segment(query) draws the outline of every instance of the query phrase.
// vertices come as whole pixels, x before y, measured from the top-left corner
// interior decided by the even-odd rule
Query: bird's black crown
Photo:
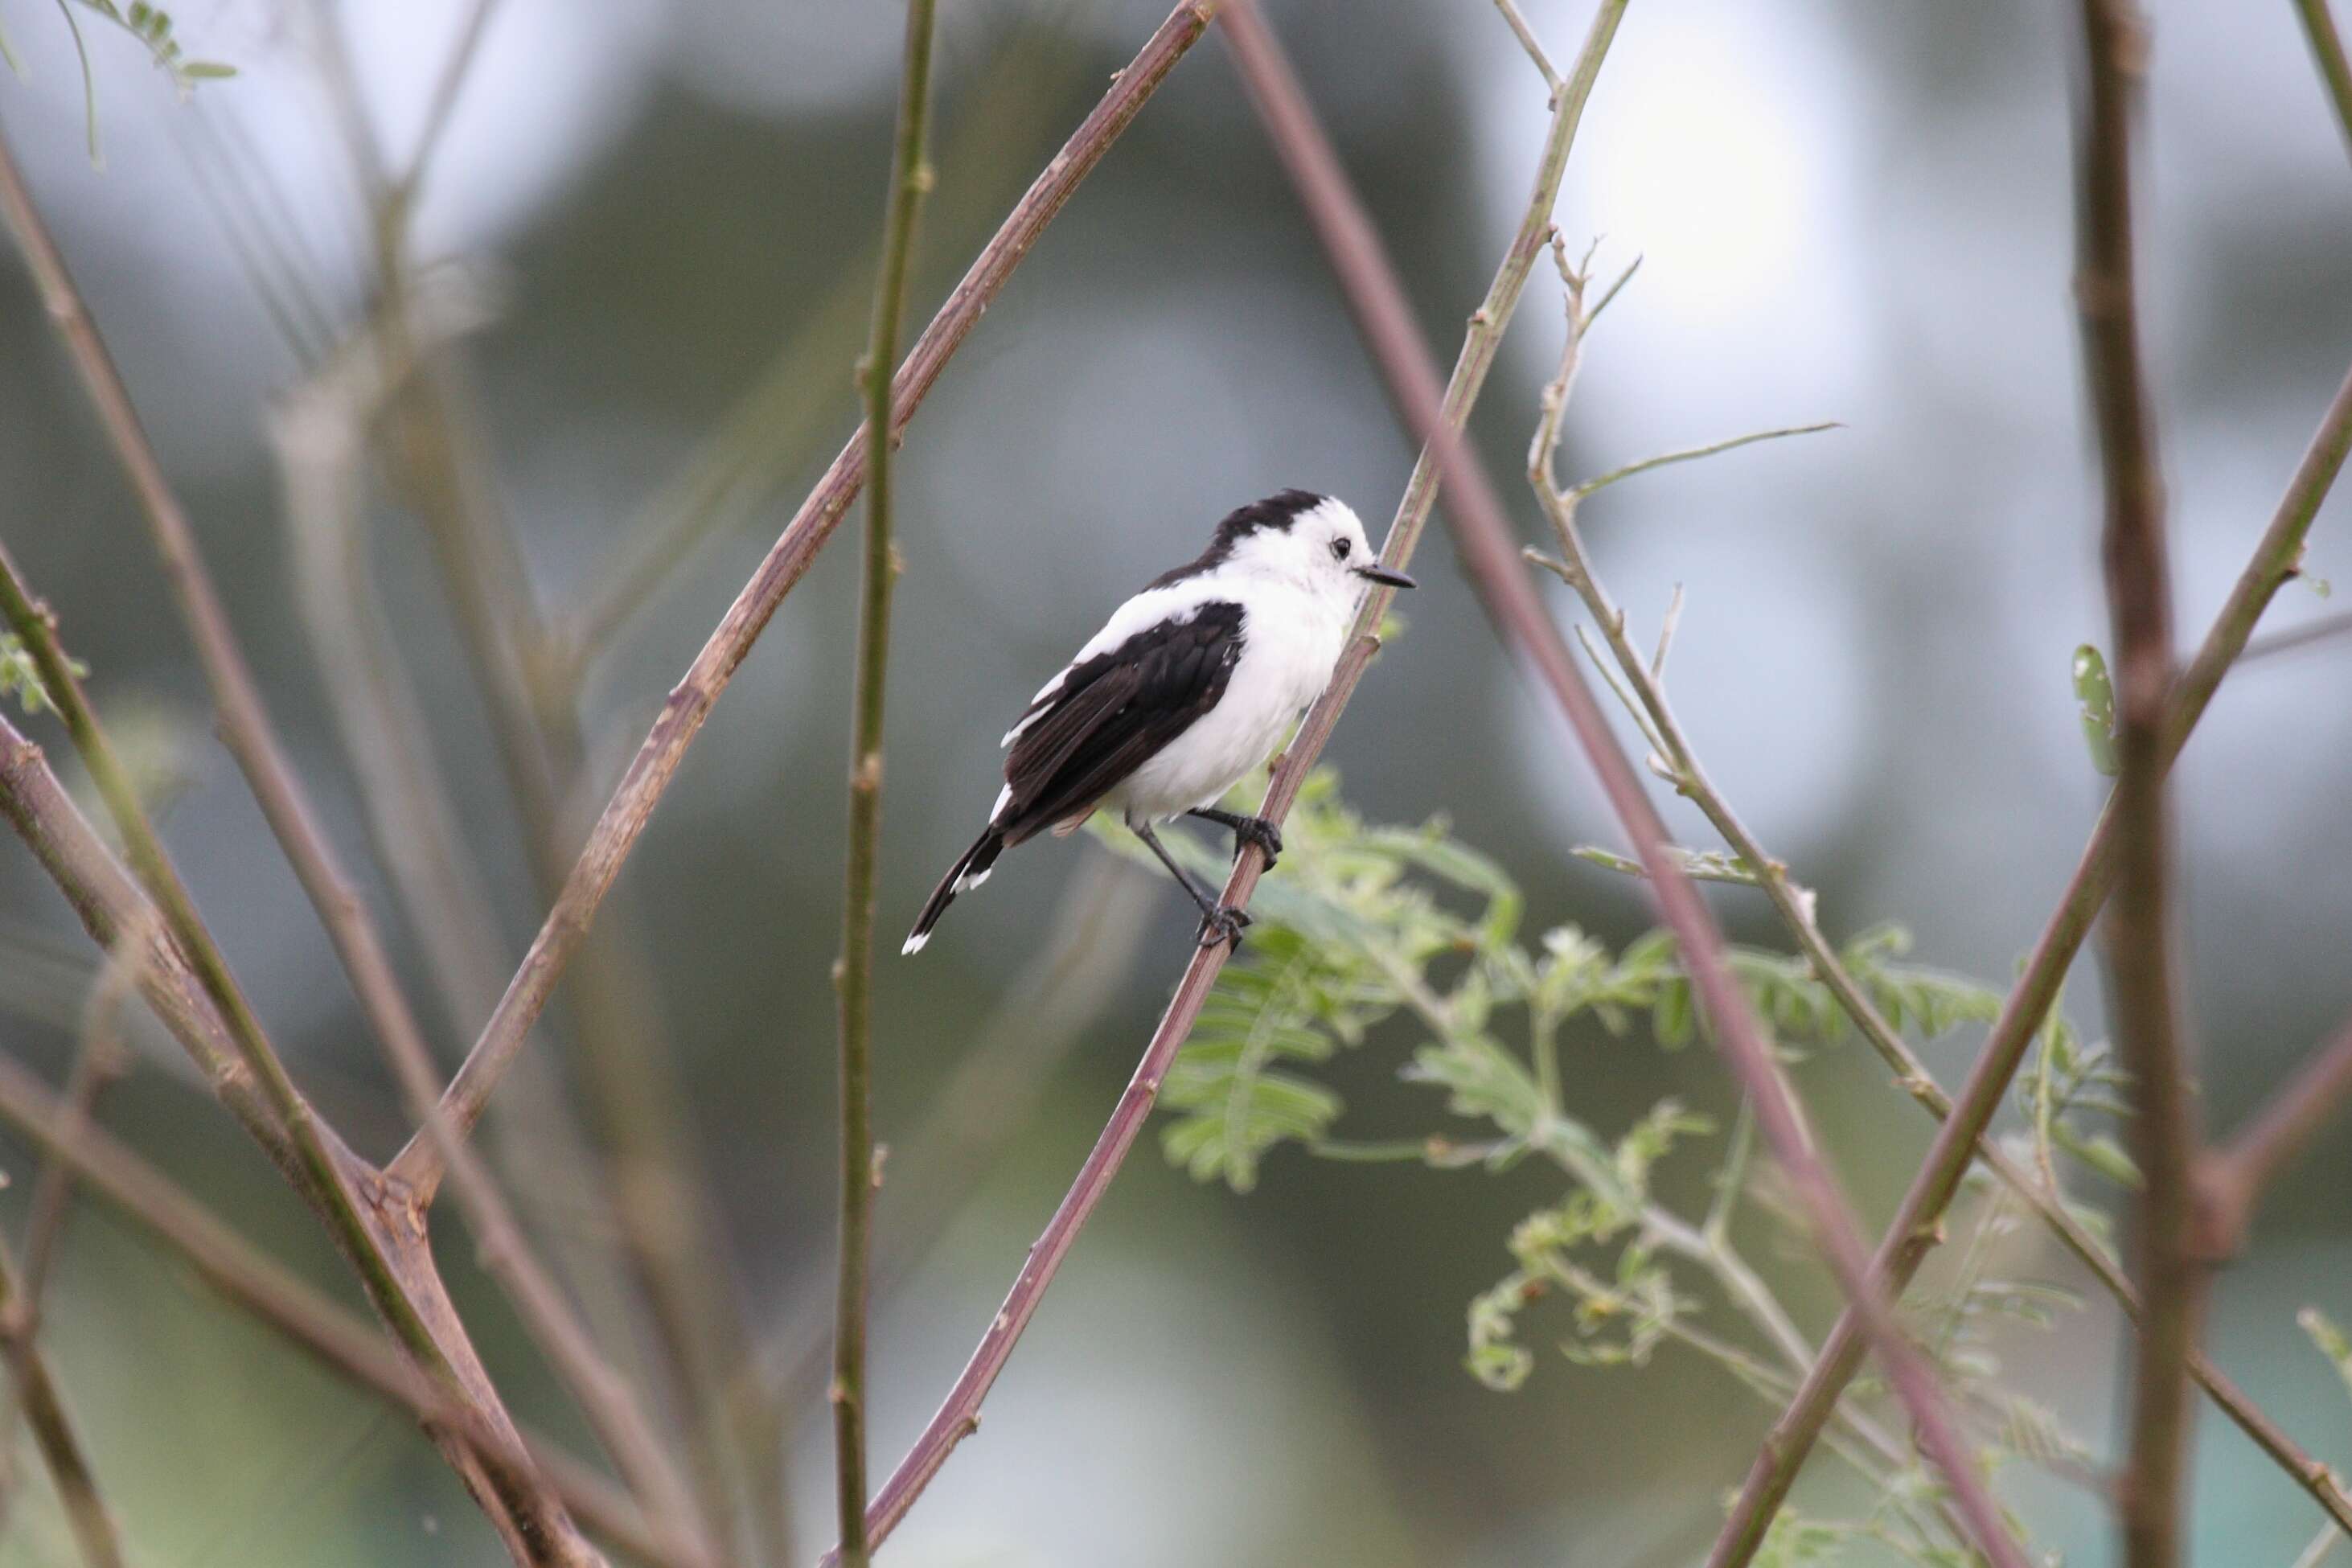
[[[1213,570],[1229,559],[1240,541],[1261,530],[1287,531],[1297,518],[1329,499],[1324,496],[1292,487],[1244,506],[1226,515],[1217,525],[1209,546],[1199,557],[1155,579],[1149,586],[1157,589]]]
[[[1328,498],[1292,487],[1234,510],[1218,523],[1211,550],[1217,554],[1228,553],[1240,539],[1262,530],[1286,531],[1298,516],[1323,503]]]

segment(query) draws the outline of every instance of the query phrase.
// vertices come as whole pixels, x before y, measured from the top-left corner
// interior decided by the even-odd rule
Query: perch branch
[[[1196,952],[1095,1145],[1015,1278],[1002,1306],[943,1403],[874,1500],[867,1520],[868,1537],[877,1544],[895,1527],[963,1439],[977,1429],[982,1405],[1073,1242],[1115,1177],[1149,1117],[1165,1076],[1222,968],[1229,950],[1221,944]],[[1474,313],[1441,409],[1446,429],[1458,432],[1474,405],[1548,231],[1550,211],[1584,106],[1624,1],[1612,0],[1601,9],[1570,86],[1555,97],[1551,121],[1527,212],[1483,301]],[[1393,593],[1376,588],[1360,612],[1354,634],[1327,688],[1309,710],[1272,777],[1259,815],[1281,823],[1379,645],[1375,631]],[[1398,570],[1408,564],[1437,490],[1439,453],[1425,446],[1417,459],[1381,551],[1381,563]],[[1244,846],[1223,889],[1221,903],[1244,908],[1264,868],[1263,855],[1255,846]]]
[[[1906,1337],[1869,1268],[1869,1254],[1834,1177],[1824,1163],[1727,963],[1713,918],[1674,856],[1662,821],[1522,565],[1510,524],[1481,467],[1437,420],[1437,380],[1408,304],[1375,233],[1277,43],[1252,0],[1230,0],[1223,20],[1245,84],[1310,216],[1408,430],[1448,444],[1444,469],[1457,549],[1498,631],[1531,665],[1557,700],[1649,875],[1648,885],[1678,944],[1720,1051],[1752,1096],[1759,1126],[1807,1217],[1819,1246],[1912,1419],[1923,1447],[1942,1471],[1972,1537],[1996,1568],[2022,1568],[2023,1562],[1926,1360]]]

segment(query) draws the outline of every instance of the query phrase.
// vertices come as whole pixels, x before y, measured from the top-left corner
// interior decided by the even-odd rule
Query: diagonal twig
[[[1642,707],[1642,715],[1673,775],[1675,786],[1706,816],[1788,926],[1813,969],[1890,1069],[1897,1086],[1940,1122],[1954,1115],[1954,1102],[1871,1000],[1819,928],[1809,892],[1794,885],[1786,867],[1765,849],[1706,771],[1666,696],[1657,659],[1646,660],[1630,636],[1624,616],[1594,570],[1581,536],[1572,498],[1545,501],[1559,538],[1561,559],[1538,558],[1578,591]],[[2143,1310],[2138,1294],[2105,1247],[2067,1208],[2061,1194],[2018,1166],[1989,1133],[1978,1134],[1973,1155],[2027,1205],[2137,1323]],[[2231,1418],[2346,1529],[2352,1529],[2352,1503],[2324,1467],[2284,1434],[2200,1352],[2189,1360],[2189,1373]],[[1541,458],[1551,446],[1582,336],[1597,312],[1581,309],[1584,278],[1569,271],[1570,343],[1563,353],[1563,373],[1547,390],[1529,470],[1539,497],[1549,482]],[[1639,871],[1639,864],[1611,856],[1601,863]],[[2215,1204],[2233,1184],[2217,1179]]]
[[[711,1568],[700,1543],[649,1525],[632,1502],[602,1477],[543,1443],[528,1443],[487,1419],[480,1409],[422,1373],[363,1321],[246,1241],[143,1159],[98,1128],[77,1124],[59,1098],[12,1059],[0,1056],[0,1117],[70,1171],[86,1188],[189,1264],[223,1298],[284,1333],[329,1369],[433,1426],[453,1431],[489,1462],[512,1474],[541,1478],[589,1526],[634,1556],[664,1568]]]
[[[124,1561],[120,1531],[98,1487],[89,1457],[36,1337],[38,1313],[11,1248],[0,1239],[0,1353],[8,1363],[24,1417],[49,1471],[70,1527],[89,1568],[121,1568]]]
[[[446,1106],[460,1131],[471,1127],[584,937],[601,902],[716,701],[770,618],[825,543],[865,481],[865,444],[861,434],[844,447],[730,608],[677,687],[609,799],[517,973],[448,1091]],[[897,374],[893,417],[903,427],[1022,259],[1207,25],[1208,0],[1182,0],[1161,25],[1019,202],[915,344]]]
[[[963,1439],[978,1428],[979,1411],[1073,1243],[1131,1150],[1157,1099],[1160,1085],[1223,967],[1229,949],[1219,944],[1196,952],[1092,1150],[1018,1272],[1001,1307],[941,1405],[878,1493],[867,1515],[868,1538],[877,1544],[896,1526]],[[1525,215],[1485,298],[1473,314],[1440,410],[1446,430],[1459,432],[1477,397],[1549,229],[1549,216],[1586,102],[1625,0],[1610,0],[1601,7],[1579,63],[1553,100],[1552,118]],[[1393,593],[1376,588],[1362,607],[1346,653],[1276,768],[1259,814],[1278,825],[1284,819],[1380,643],[1374,633]],[[1436,495],[1440,454],[1426,445],[1418,457],[1381,550],[1381,563],[1398,570],[1408,564]],[[1250,844],[1239,854],[1222,894],[1222,904],[1244,908],[1265,866],[1261,850]]]
[[[2270,1181],[2290,1163],[2352,1094],[2352,1023],[2347,1023],[2227,1145],[2205,1157],[2196,1173],[2200,1256],[2216,1258],[2227,1258],[2241,1248],[2252,1211]]]
[[[1937,1222],[1948,1205],[2027,1050],[2114,883],[2117,834],[2112,802],[2095,827],[1931,1148],[1888,1226],[1875,1265],[1898,1290],[1909,1280],[1931,1247]],[[2254,550],[2194,657],[2173,685],[2163,735],[2163,758],[2172,764],[2279,588],[2297,574],[2309,528],[2352,448],[2352,372],[2336,392]],[[1826,1342],[1818,1366],[1767,1437],[1708,1560],[1708,1568],[1738,1568],[1751,1560],[1829,1413],[1860,1364],[1860,1343],[1843,1319]],[[2352,1529],[2352,1501],[2322,1467],[2307,1458],[2241,1395],[2229,1412],[2268,1453],[2295,1471],[2316,1500]],[[2231,1385],[2216,1373],[2200,1378],[2217,1392]]]
[[[133,894],[29,742],[0,721],[0,794],[8,816],[67,891],[101,942],[110,944],[152,919],[168,939],[174,974],[193,976],[186,995],[171,987],[166,1016],[176,1021],[224,1100],[270,1152],[357,1273],[369,1299],[425,1375],[494,1426],[506,1418],[441,1285],[421,1231],[387,1222],[378,1173],[344,1148],[295,1087],[188,896],[123,768],[92,714],[45,608],[30,599],[5,551],[0,551],[0,611],[36,660],[46,698],[62,718],[126,846],[152,906]],[[520,1562],[583,1564],[598,1561],[559,1507],[528,1474],[500,1470],[461,1444],[446,1451]],[[112,881],[111,897],[95,884]]]
[[[2352,60],[2347,60],[2345,46],[2326,0],[2293,0],[2347,149],[2352,151]]]
[[[1647,884],[1677,941],[1720,1051],[1752,1096],[1759,1127],[1807,1216],[1815,1239],[1916,1427],[1921,1445],[1942,1471],[1976,1542],[1997,1568],[2022,1568],[2023,1561],[1922,1354],[1906,1338],[1870,1270],[1868,1252],[1835,1179],[1822,1159],[1728,966],[1711,915],[1674,857],[1663,823],[1525,570],[1499,501],[1477,463],[1453,441],[1444,468],[1457,549],[1497,630],[1530,664],[1559,703],[1649,875]],[[1409,430],[1438,437],[1436,377],[1405,299],[1372,227],[1254,0],[1231,0],[1223,21],[1254,101],[1306,205]]]

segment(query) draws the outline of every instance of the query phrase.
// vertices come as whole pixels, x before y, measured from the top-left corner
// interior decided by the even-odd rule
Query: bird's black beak
[[[1415,580],[1403,573],[1392,571],[1376,564],[1356,567],[1356,574],[1370,581],[1398,588],[1410,589],[1417,586]]]

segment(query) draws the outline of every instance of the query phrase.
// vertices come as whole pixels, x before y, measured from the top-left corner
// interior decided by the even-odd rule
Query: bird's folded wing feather
[[[995,820],[1010,844],[1091,810],[1103,796],[1192,726],[1221,699],[1242,648],[1240,605],[1220,601],[1202,605],[1183,619],[1164,621],[1139,632],[1118,647],[1071,667],[1020,730],[1004,764],[1008,795]]]

